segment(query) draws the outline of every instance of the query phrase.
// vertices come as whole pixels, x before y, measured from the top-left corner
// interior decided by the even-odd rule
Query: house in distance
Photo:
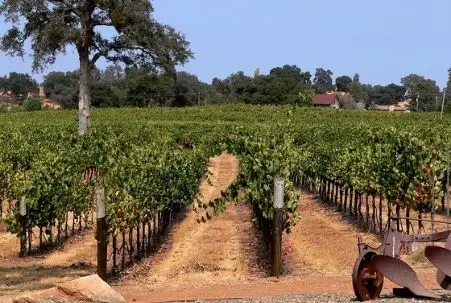
[[[312,100],[313,106],[318,107],[323,107],[340,108],[339,97],[337,93],[325,93],[327,94],[322,94],[314,96]]]

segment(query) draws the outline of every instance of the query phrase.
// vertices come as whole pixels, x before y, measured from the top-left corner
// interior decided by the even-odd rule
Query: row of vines
[[[205,204],[195,203],[201,222],[221,212],[229,201],[245,201],[251,204],[263,222],[273,217],[273,179],[282,176],[285,180],[285,205],[286,221],[284,227],[287,231],[300,219],[298,214],[299,192],[296,188],[300,181],[314,189],[321,188],[328,182],[343,190],[349,189],[361,196],[370,197],[378,196],[403,209],[409,209],[427,214],[436,209],[434,201],[446,195],[446,173],[449,161],[451,127],[449,119],[435,120],[434,116],[426,114],[403,114],[371,113],[352,111],[309,110],[284,107],[228,105],[183,109],[108,109],[95,111],[93,130],[81,138],[77,135],[74,111],[6,114],[0,117],[0,198],[14,206],[5,221],[10,232],[20,234],[17,201],[26,198],[28,230],[38,229],[49,235],[63,230],[69,216],[80,222],[94,213],[93,194],[95,188],[104,187],[110,239],[124,243],[126,237],[137,237],[135,248],[130,240],[127,256],[150,246],[150,234],[166,225],[174,210],[178,210],[196,200],[200,180],[207,172],[208,158],[225,151],[235,154],[239,158],[240,168],[238,178],[220,199]],[[95,178],[85,178],[86,171],[94,168],[99,173]],[[114,251],[126,248],[117,243]]]

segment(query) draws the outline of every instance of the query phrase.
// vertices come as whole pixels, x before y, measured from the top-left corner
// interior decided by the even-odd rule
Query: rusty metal
[[[417,297],[416,295],[412,293],[409,289],[405,288],[393,288],[393,294],[395,297],[406,298],[413,298]]]
[[[359,301],[365,301],[374,300],[378,298],[383,287],[384,278],[382,274],[378,271],[373,262],[373,257],[378,255],[375,252],[369,251],[360,255],[354,266],[352,277],[354,291]]]
[[[425,250],[425,254],[428,260],[439,270],[444,274],[448,276],[448,277],[451,276],[451,251],[445,248],[440,247],[436,246],[428,246]]]
[[[382,243],[379,247],[375,248],[363,243],[359,243],[359,253],[369,250],[375,251],[381,255],[386,255],[394,257],[399,257],[401,250],[403,246],[409,243],[416,242],[445,242],[448,237],[451,233],[451,231],[445,231],[432,234],[412,235],[406,235],[401,233],[397,231],[397,226],[396,222],[399,218],[391,217],[389,227],[386,231]]]
[[[439,298],[441,297],[428,290],[422,285],[413,269],[406,263],[399,259],[390,256],[382,255],[377,255],[373,257],[373,262],[375,266],[383,275],[393,282],[399,285],[408,289],[417,296],[422,297],[435,298]]]
[[[396,283],[409,289],[414,295],[433,298],[438,298],[438,296],[424,288],[418,280],[416,275],[412,268],[407,264],[399,259],[402,249],[406,244],[416,242],[445,242],[448,238],[447,245],[451,246],[451,231],[447,231],[430,234],[418,235],[406,235],[397,231],[397,221],[400,219],[396,217],[390,217],[388,225],[384,234],[382,244],[378,247],[372,247],[363,242],[360,235],[358,239],[358,243],[359,257],[355,263],[352,277],[354,290],[355,294],[360,301],[364,301],[376,299],[380,294],[376,291],[378,286],[382,287],[379,283],[383,283],[384,276]],[[451,283],[451,279],[445,274],[436,276],[438,281],[444,288],[450,287]],[[447,257],[437,257],[445,260],[441,263],[446,262],[451,265],[451,252],[448,261]],[[435,249],[430,249],[434,255]],[[440,266],[446,266],[441,264]]]
[[[437,272],[436,278],[438,283],[442,288],[447,290],[451,290],[451,277],[448,276],[443,273],[439,270]],[[451,236],[449,236],[446,243],[445,248],[448,248],[446,249],[451,250]]]
[[[447,290],[451,290],[451,277],[448,276],[444,274],[439,271],[437,273],[437,280],[439,284],[443,289]]]
[[[446,221],[427,219],[420,219],[409,217],[405,217],[399,216],[401,217],[394,217],[393,219],[399,220],[403,220],[418,221],[433,223],[431,222],[437,223],[446,224],[450,223]]]

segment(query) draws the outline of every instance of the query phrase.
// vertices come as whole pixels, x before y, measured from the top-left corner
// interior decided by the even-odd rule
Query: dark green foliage
[[[411,105],[413,110],[424,111],[432,111],[436,110],[436,97],[438,98],[440,91],[439,87],[436,84],[436,82],[430,79],[426,79],[422,76],[412,74],[401,79],[401,82],[406,89],[406,93],[408,98],[412,99],[412,103]]]
[[[8,76],[0,77],[0,92],[4,93],[9,91],[12,95],[16,101],[20,103],[27,97],[28,93],[36,93],[38,88],[37,82],[28,74],[12,72]]]
[[[114,107],[131,106],[138,107],[161,106],[190,106],[199,104],[222,103],[222,96],[219,96],[210,85],[202,82],[194,75],[184,72],[179,72],[174,76],[167,74],[153,74],[144,69],[129,68],[124,71],[119,67],[115,66],[109,66],[104,70],[93,69],[92,74],[90,87],[92,96],[92,105],[95,107]],[[47,95],[50,99],[54,100],[65,108],[76,108],[79,92],[78,87],[79,75],[78,71],[64,73],[60,72],[51,72],[45,77],[44,86]]]
[[[316,69],[315,77],[313,81],[313,86],[317,94],[322,94],[331,91],[333,91],[335,88],[333,84],[332,75],[333,75],[332,71],[323,69],[324,68],[320,68]]]
[[[46,93],[47,97],[55,101],[59,104],[64,108],[76,108],[78,103],[78,96],[79,90],[78,88],[79,74],[78,70],[73,72],[50,72],[44,79],[44,89]]]
[[[447,100],[446,104],[444,106],[444,112],[451,113],[451,102],[450,102]]]
[[[337,78],[336,77],[335,83],[337,90],[338,91],[345,92],[349,92],[349,87],[348,89],[349,84],[353,82],[353,80],[348,76],[341,76]]]
[[[23,0],[10,0],[0,2],[0,12],[12,26],[1,39],[1,49],[9,54],[23,56],[25,52],[24,47],[26,41],[30,38],[33,55],[33,68],[37,70],[55,62],[56,54],[65,52],[67,46],[74,45],[81,56],[85,50],[92,51],[90,63],[92,68],[101,56],[110,61],[123,62],[127,65],[140,65],[152,70],[158,69],[173,70],[175,64],[187,62],[192,55],[188,48],[189,44],[182,35],[173,28],[159,23],[152,17],[153,9],[151,2],[146,0],[130,1],[107,1],[103,0],[73,1],[45,1]],[[98,30],[99,27],[110,27],[112,35],[102,36]]]
[[[41,110],[42,108],[42,101],[40,98],[36,97],[33,97],[26,100],[25,100],[23,105],[26,110],[30,112],[33,111]]]
[[[349,93],[350,93],[355,101],[355,102],[359,102],[368,103],[369,101],[369,93],[370,95],[372,90],[371,86],[365,85],[358,82],[352,81],[354,82],[349,83],[347,88]]]
[[[158,76],[147,73],[145,71],[133,70],[128,70],[124,79],[124,84],[127,89],[126,98],[126,104],[133,106],[143,107],[144,106],[170,106],[174,96],[174,90],[173,86],[174,78],[162,75]]]
[[[382,86],[378,85],[374,86],[371,93],[371,101],[372,103],[389,105],[394,104],[398,102],[403,100],[405,95],[406,90],[405,87],[397,85],[392,83],[386,86]]]
[[[450,99],[451,97],[451,68],[449,69],[448,70],[448,79],[446,89],[446,99]]]
[[[105,84],[98,84],[96,83],[91,86],[92,101],[92,105],[95,107],[119,107],[121,106],[121,102],[120,98],[114,91],[111,87]]]
[[[179,72],[176,79],[174,83],[174,99],[173,106],[186,106],[199,105],[203,104],[203,100],[208,92],[210,86],[204,83],[203,83],[194,75],[184,72]]]
[[[311,74],[308,72],[302,72],[300,68],[295,65],[285,65],[281,67],[272,68],[268,75],[263,75],[259,72],[254,74],[254,78],[247,76],[242,71],[232,74],[225,80],[221,80],[217,78],[213,79],[212,86],[215,92],[223,95],[228,101],[239,100],[251,104],[300,104],[304,102],[299,99],[299,94],[311,88]]]
[[[10,55],[25,56],[25,43],[30,40],[33,60],[33,70],[41,70],[50,64],[54,63],[58,54],[65,53],[68,47],[73,47],[77,51],[80,64],[79,99],[79,134],[84,135],[91,124],[91,111],[92,95],[90,89],[91,82],[90,73],[95,67],[98,60],[103,57],[108,62],[120,63],[130,67],[140,67],[154,73],[164,72],[175,74],[175,65],[187,63],[193,56],[185,37],[170,26],[158,23],[152,16],[154,11],[151,2],[147,0],[124,1],[116,0],[55,1],[45,0],[41,1],[29,0],[10,0],[0,2],[0,13],[11,26],[0,40],[0,49]],[[104,87],[98,89],[114,96],[110,90]],[[107,36],[103,34],[105,28],[109,28]],[[117,102],[113,100],[108,103],[113,105]],[[67,104],[71,98],[64,98]],[[102,105],[106,101],[101,99]]]
[[[8,106],[5,104],[0,104],[0,113],[7,113],[8,111]]]

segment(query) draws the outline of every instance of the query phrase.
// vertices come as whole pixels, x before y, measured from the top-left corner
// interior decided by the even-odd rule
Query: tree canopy
[[[113,107],[132,106],[140,107],[163,106],[189,106],[233,102],[242,102],[252,104],[289,104],[301,106],[311,106],[315,90],[310,73],[295,65],[286,65],[272,68],[266,75],[257,69],[251,76],[239,71],[223,79],[217,77],[210,83],[203,82],[195,75],[182,71],[174,73],[155,73],[141,67],[128,67],[124,68],[120,65],[109,65],[102,70],[95,68],[91,71],[91,79],[89,86],[92,96],[92,105],[96,107]],[[402,84],[373,85],[361,83],[358,76],[351,77],[346,75],[335,78],[336,90],[346,94],[339,100],[342,107],[355,107],[356,103],[364,103],[368,107],[373,104],[391,105],[410,98],[412,110],[416,110],[416,99],[419,95],[418,110],[423,111],[439,110],[443,95],[434,81],[415,74],[402,78]],[[80,75],[79,70],[69,72],[50,72],[44,78],[44,86],[47,96],[55,101],[64,108],[76,108],[78,103]],[[12,73],[0,78],[0,91],[5,92],[11,90],[12,83],[19,86],[21,91],[15,90],[21,96],[37,90],[37,83],[27,74]],[[446,111],[451,111],[451,106],[445,104]]]
[[[337,90],[337,91],[348,92],[349,90],[349,84],[353,82],[353,80],[348,76],[344,75],[336,78],[335,83]]]
[[[58,54],[66,52],[69,46],[73,46],[77,51],[80,62],[79,115],[79,134],[85,133],[90,124],[91,118],[91,110],[90,71],[94,69],[97,61],[102,58],[115,63],[120,62],[128,66],[139,66],[155,73],[162,71],[174,74],[176,65],[186,63],[192,56],[189,45],[184,36],[168,25],[161,24],[152,17],[153,7],[149,0],[86,0],[82,1],[68,0],[44,0],[40,1],[30,0],[5,0],[0,3],[0,12],[12,26],[1,39],[0,44],[1,49],[11,55],[25,56],[25,42],[30,40],[33,59],[33,69],[38,70],[54,63]],[[107,36],[102,29],[106,27],[110,29]]]
[[[37,82],[28,74],[13,72],[8,75],[9,76],[0,77],[0,92],[5,93],[10,92],[16,101],[20,103],[27,97],[28,93],[36,93],[38,88]]]
[[[431,111],[436,110],[436,97],[438,97],[440,90],[435,81],[415,74],[411,74],[401,79],[401,83],[402,83],[406,91],[407,96],[413,101],[412,107],[414,110],[425,111]]]
[[[313,81],[313,86],[315,90],[316,93],[319,94],[325,93],[329,91],[333,91],[334,89],[333,80],[332,78],[333,72],[329,70],[326,70],[322,68],[317,68],[319,69],[316,69],[315,77]]]

